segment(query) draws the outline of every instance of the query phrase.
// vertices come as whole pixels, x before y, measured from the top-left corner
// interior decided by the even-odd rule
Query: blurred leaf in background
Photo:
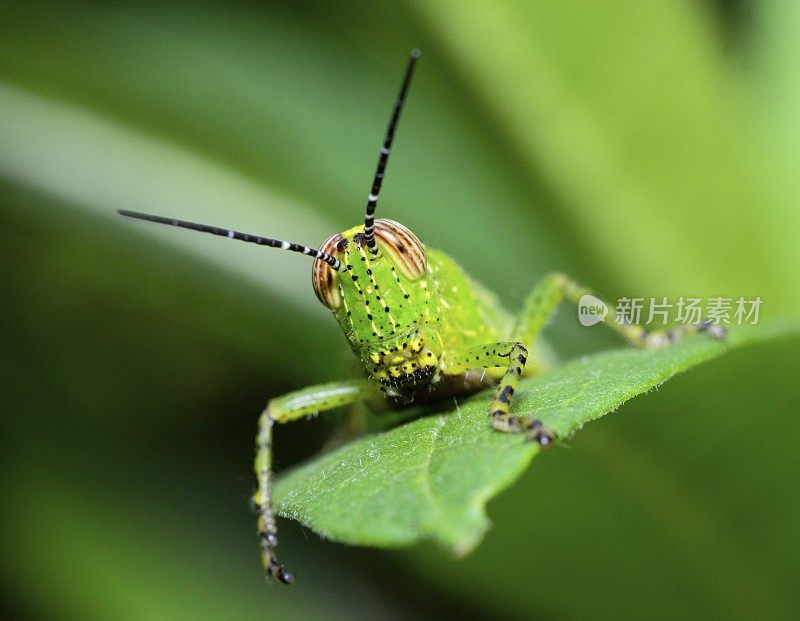
[[[797,59],[794,41],[800,18],[794,2],[547,3],[306,3],[301,6],[199,3],[190,10],[139,3],[3,3],[0,7],[0,255],[4,266],[1,473],[4,600],[20,617],[103,619],[423,617],[798,617],[799,492],[795,439],[800,431],[797,341],[742,351],[682,378],[581,433],[566,450],[549,450],[513,489],[488,506],[494,527],[476,553],[461,562],[428,547],[389,553],[330,545],[284,522],[281,548],[300,578],[290,590],[263,585],[248,500],[255,419],[268,397],[341,375],[346,357],[343,339],[309,288],[310,266],[301,257],[122,222],[115,209],[140,209],[316,244],[332,232],[358,223],[390,107],[408,50],[417,45],[424,54],[401,126],[381,201],[381,215],[399,219],[430,245],[444,249],[514,308],[540,274],[565,270],[611,299],[623,295],[762,296],[765,316],[798,316],[800,249]],[[285,467],[319,450],[329,430],[321,419],[278,430],[278,467]],[[551,328],[551,341],[565,358],[614,342],[560,321]]]

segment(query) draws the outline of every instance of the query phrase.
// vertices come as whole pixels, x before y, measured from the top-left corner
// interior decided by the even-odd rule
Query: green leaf
[[[493,432],[487,422],[488,390],[456,406],[455,410],[419,419],[384,433],[362,438],[329,454],[317,458],[278,479],[274,493],[280,514],[297,520],[327,538],[347,543],[385,547],[405,546],[430,538],[461,555],[474,548],[490,525],[484,509],[488,500],[515,480],[541,448],[521,437]],[[714,341],[702,335],[691,337],[671,347],[658,350],[620,349],[576,359],[549,373],[521,381],[515,395],[515,413],[539,418],[563,440],[589,422],[609,413],[633,397],[649,391],[680,372],[718,356],[732,348],[794,332],[800,332],[799,328],[777,323],[733,330],[725,342]]]

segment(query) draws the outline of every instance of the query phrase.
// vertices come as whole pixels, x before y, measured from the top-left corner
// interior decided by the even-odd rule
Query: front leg
[[[253,499],[259,512],[258,525],[262,561],[265,571],[274,578],[286,584],[292,583],[293,575],[284,569],[274,556],[277,543],[277,528],[272,499],[272,430],[274,423],[286,423],[308,415],[331,410],[338,407],[372,399],[380,394],[369,380],[350,380],[315,386],[289,393],[270,401],[259,419],[259,429],[256,441],[257,452],[254,467],[257,483],[257,490]]]
[[[460,354],[456,354],[446,363],[444,373],[450,375],[455,375],[471,369],[502,367],[506,368],[489,409],[491,424],[494,429],[506,433],[526,433],[528,438],[537,442],[544,447],[554,440],[554,435],[544,427],[539,419],[530,419],[510,414],[510,403],[519,380],[527,363],[528,351],[521,342],[499,342],[472,348]]]

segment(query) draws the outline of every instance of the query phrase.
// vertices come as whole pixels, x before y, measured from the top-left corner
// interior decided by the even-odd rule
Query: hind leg
[[[565,299],[578,306],[583,295],[591,295],[591,291],[559,273],[552,273],[543,278],[534,288],[527,298],[522,312],[519,316],[516,325],[515,338],[529,347],[559,305]],[[679,326],[673,329],[648,332],[641,326],[629,323],[619,323],[615,321],[616,313],[614,305],[604,304],[609,309],[602,321],[632,345],[645,348],[662,347],[691,334],[705,332],[710,336],[721,339],[725,337],[725,330],[720,326],[707,321]]]

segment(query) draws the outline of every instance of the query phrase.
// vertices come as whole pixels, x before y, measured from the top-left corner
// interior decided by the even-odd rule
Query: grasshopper
[[[502,308],[494,296],[472,278],[444,252],[425,246],[407,227],[390,219],[375,219],[375,211],[398,120],[404,104],[419,52],[413,49],[380,152],[363,223],[326,238],[318,250],[304,245],[176,219],[120,210],[123,216],[189,229],[312,256],[312,284],[318,300],[332,312],[353,352],[363,366],[365,376],[305,388],[271,400],[259,418],[254,468],[257,484],[254,501],[259,513],[258,526],[262,564],[267,575],[289,585],[295,578],[276,560],[277,528],[272,498],[272,440],[274,423],[287,423],[306,416],[361,402],[384,400],[396,408],[417,401],[467,394],[497,385],[487,412],[488,423],[498,432],[520,434],[544,447],[556,439],[540,420],[511,414],[510,406],[520,376],[536,372],[535,365],[528,365],[528,349],[563,299],[576,303],[590,292],[561,273],[549,274],[534,287],[516,319]],[[614,322],[613,306],[603,321],[629,343],[639,347],[661,347],[694,332],[707,332],[714,338],[724,338],[724,329],[710,322],[683,325],[676,329],[648,332],[639,325]]]

